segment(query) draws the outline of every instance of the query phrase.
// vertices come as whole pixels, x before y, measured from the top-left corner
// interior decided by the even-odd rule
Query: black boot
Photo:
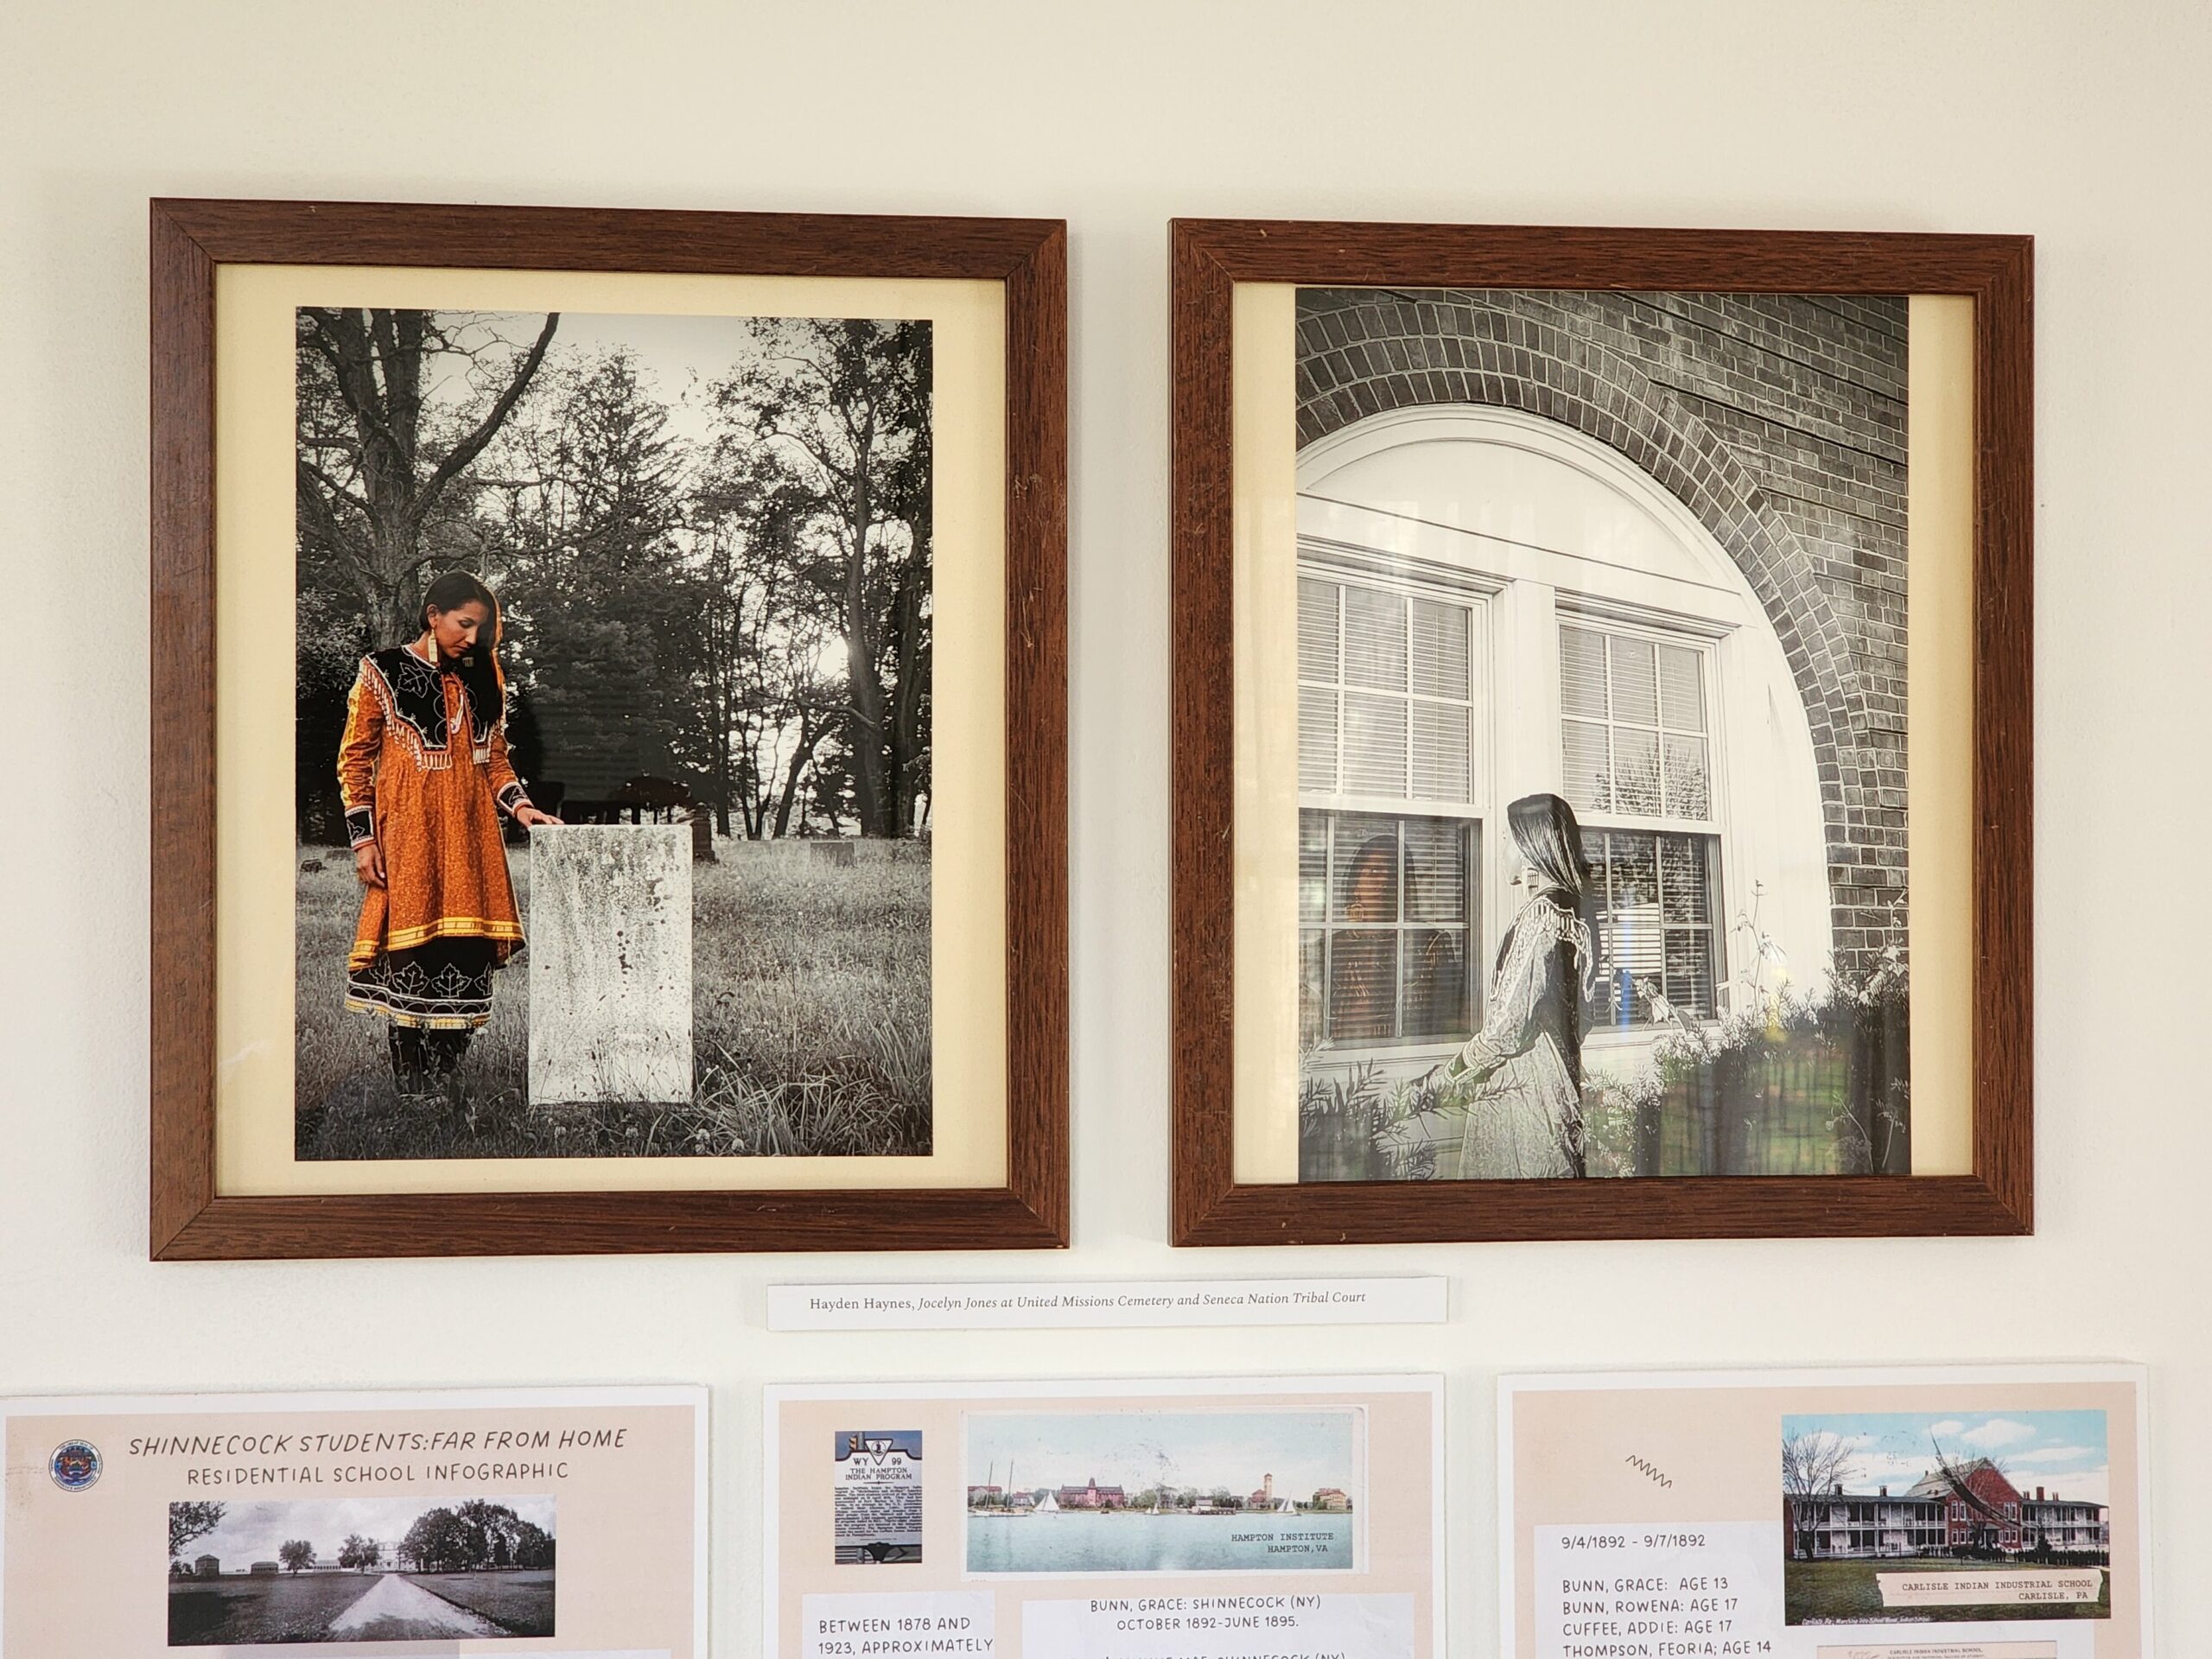
[[[394,1021],[388,1027],[388,1041],[397,1091],[403,1099],[416,1099],[434,1091],[435,1085],[431,1079],[424,1033],[417,1028]]]
[[[465,1091],[461,1067],[473,1033],[471,1030],[465,1028],[457,1030],[438,1030],[427,1033],[424,1043],[429,1090],[442,1093],[448,1105],[457,1109],[463,1106]]]

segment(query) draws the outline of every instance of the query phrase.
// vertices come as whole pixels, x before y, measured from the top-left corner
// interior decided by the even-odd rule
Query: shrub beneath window
[[[1434,1179],[1439,1150],[1457,1147],[1459,1116],[1445,1108],[1436,1069],[1409,1080],[1392,1080],[1379,1063],[1358,1065],[1344,1077],[1317,1075],[1308,1064],[1300,1100],[1301,1181]]]
[[[1586,1166],[1589,1177],[1910,1173],[1909,975],[1894,950],[1878,970],[1860,981],[1835,980],[1817,997],[1785,988],[1761,993],[1764,1007],[1707,1027],[1675,1013],[1675,1028],[1656,1043],[1650,1065],[1630,1080],[1586,1077],[1583,1101]],[[1301,1180],[1430,1180],[1461,1135],[1465,1109],[1438,1086],[1440,1067],[1409,1079],[1393,1078],[1382,1064],[1366,1062],[1341,1075],[1318,1074],[1309,1063],[1300,1098]]]
[[[1713,1029],[1681,1020],[1655,1046],[1651,1065],[1632,1079],[1586,1078],[1584,1094],[1586,1158],[1591,1176],[1738,1174],[1770,1175],[1910,1173],[1909,979],[1902,962],[1891,960],[1862,981],[1833,980],[1824,994],[1812,998],[1787,988],[1764,994],[1763,1009],[1732,1015]]]

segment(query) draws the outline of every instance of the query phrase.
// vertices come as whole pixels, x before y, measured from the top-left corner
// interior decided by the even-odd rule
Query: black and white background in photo
[[[302,309],[298,312],[296,1154],[313,1159],[927,1153],[931,1145],[931,327],[926,321]],[[535,803],[569,823],[681,825],[691,864],[689,1099],[531,1104],[527,953],[496,975],[492,1020],[470,1043],[451,1111],[424,1114],[395,1095],[378,1021],[343,1010],[346,955],[359,901],[334,771],[348,693],[362,652],[416,637],[424,588],[448,569],[480,575],[501,602],[511,755]],[[524,921],[533,917],[525,838],[511,832],[508,858]]]
[[[1475,1106],[1446,1069],[1475,1034],[1529,1042],[1528,1022],[1490,1001],[1506,936],[1529,895],[1505,808],[1524,796],[1557,794],[1573,812],[1588,874],[1579,906],[1589,980],[1573,997],[1580,1078],[1555,1084],[1554,1128],[1577,1143],[1537,1173],[1613,1175],[1909,1172],[1905,691],[1908,302],[1898,296],[1349,289],[1300,290],[1297,314],[1301,1178],[1310,1180],[1516,1173],[1459,1157]]]

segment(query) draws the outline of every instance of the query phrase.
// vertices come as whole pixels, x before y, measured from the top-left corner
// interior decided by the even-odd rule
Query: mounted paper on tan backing
[[[1998,1659],[2004,1642],[2044,1637],[2064,1659],[2148,1659],[2147,1434],[2140,1368],[2073,1364],[1871,1370],[1601,1373],[1503,1378],[1499,1407],[1500,1514],[1510,1659],[1556,1659],[1569,1624],[1614,1617],[1622,1581],[1685,1605],[1622,1616],[1732,1618],[1729,1637],[1781,1659],[1827,1659],[1864,1646]],[[1986,1603],[1946,1583],[2000,1585]],[[1688,1596],[1734,1596],[1732,1606],[1690,1608]],[[1726,1589],[1684,1590],[1682,1579],[1726,1578]],[[1885,1580],[1922,1585],[1914,1597],[1885,1593]],[[1721,1631],[1676,1630],[1676,1639],[1721,1639]]]
[[[0,1511],[0,1659],[197,1651],[373,1652],[407,1638],[489,1652],[508,1646],[580,1654],[651,1652],[673,1659],[704,1659],[707,1621],[707,1399],[702,1389],[668,1387],[0,1400],[6,1505]],[[91,1479],[56,1480],[48,1468],[56,1446],[83,1448]]]

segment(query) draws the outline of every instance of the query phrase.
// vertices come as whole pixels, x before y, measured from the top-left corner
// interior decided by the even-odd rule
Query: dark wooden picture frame
[[[2032,1230],[2031,890],[2032,401],[2031,239],[2026,237],[1179,220],[1172,228],[1173,391],[1173,1243],[1186,1245],[1712,1236],[2020,1234]],[[1631,1179],[1412,1180],[1239,1184],[1233,1174],[1234,899],[1234,742],[1232,292],[1238,283],[1356,287],[1970,296],[1974,302],[1974,432],[1973,1155],[1970,1175],[1641,1176]]]
[[[676,1251],[1051,1248],[1068,1241],[1066,632],[1066,232],[1061,220],[846,216],[260,200],[156,200],[151,203],[152,946],[150,1253],[155,1259]],[[215,913],[215,286],[219,266],[260,264],[985,280],[1006,285],[1006,742],[1007,1179],[1003,1187],[962,1190],[704,1191],[246,1197],[216,1191],[213,917]]]

